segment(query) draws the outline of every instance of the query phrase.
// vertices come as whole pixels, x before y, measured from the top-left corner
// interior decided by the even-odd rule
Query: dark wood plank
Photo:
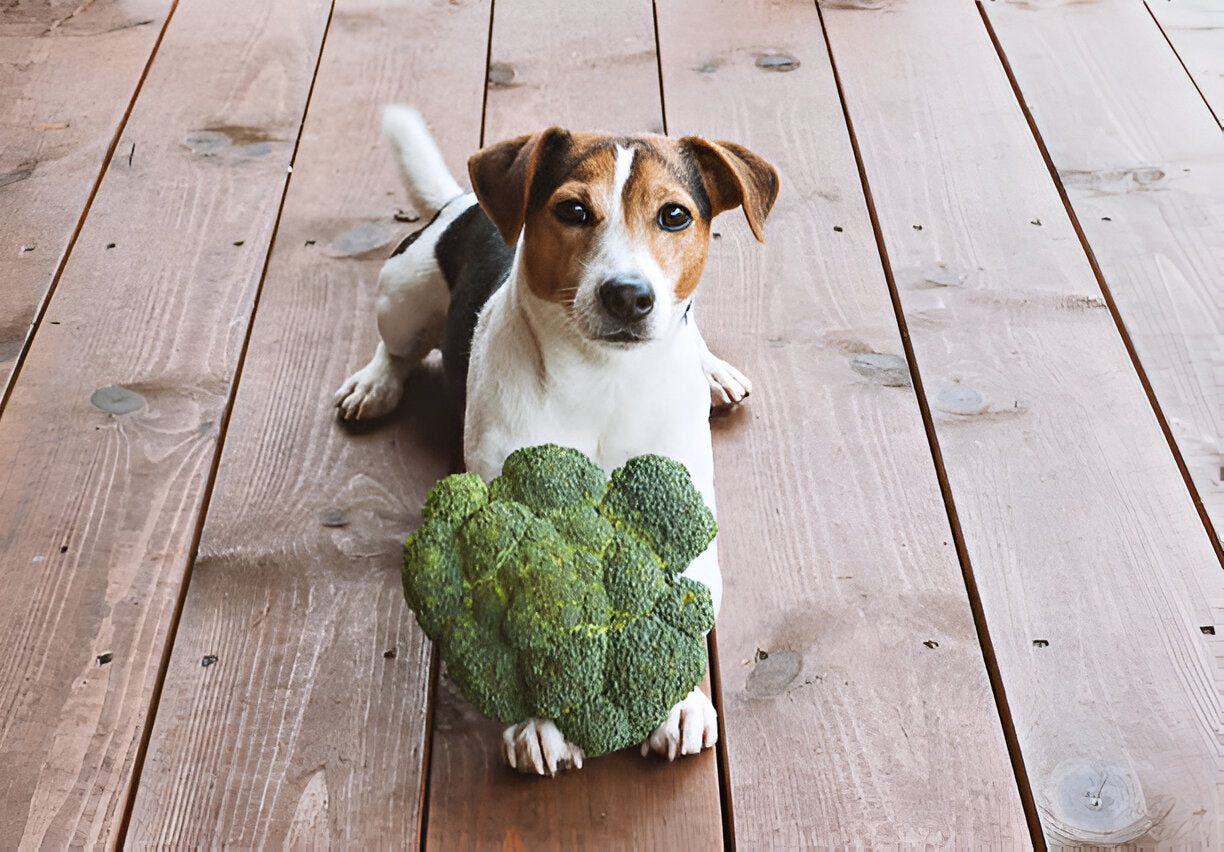
[[[904,354],[815,6],[692,0],[659,6],[659,35],[669,131],[674,135],[693,133],[744,143],[779,166],[784,186],[761,247],[735,212],[720,219],[697,315],[711,347],[754,379],[753,393],[743,410],[720,422],[716,451],[719,474],[720,554],[728,594],[718,627],[729,775],[738,845],[744,849],[935,844],[969,848],[1022,845],[1028,834],[918,406],[905,372]]]
[[[504,766],[500,753],[501,726],[479,718],[445,682],[440,685],[430,778],[428,845],[432,849],[481,848],[536,849],[715,849],[723,842],[715,753],[710,751],[669,764],[628,752],[589,760],[583,768],[551,779],[522,778]],[[644,0],[555,4],[546,0],[499,0],[496,5],[491,56],[515,68],[514,85],[495,84],[489,91],[485,133],[488,142],[557,124],[577,129],[606,129],[628,132],[662,129],[651,4]]]
[[[1219,664],[1220,638],[1201,630],[1219,623],[1224,576],[1066,212],[975,6],[958,0],[866,10],[831,1],[822,8],[929,402],[936,431],[1045,837],[1053,845],[1135,842],[1144,847],[1217,848],[1222,844],[1220,782],[1224,757],[1217,729],[1224,671]],[[938,261],[957,274],[937,287],[921,272]]]
[[[413,101],[426,113],[457,175],[479,136],[489,12],[488,0],[455,4],[446,0],[342,0],[336,4],[259,308],[135,806],[129,838],[135,846],[178,846],[414,848],[418,841],[431,653],[402,597],[398,570],[404,537],[417,525],[425,494],[450,465],[449,437],[439,419],[439,387],[424,373],[412,381],[402,409],[383,423],[346,431],[335,420],[330,394],[373,353],[376,337],[374,305],[378,269],[394,242],[417,226],[392,221],[398,207],[409,211],[392,151],[379,129],[385,102]]]
[[[170,0],[142,0],[138,3],[101,0],[80,6],[47,3],[7,5],[0,14],[0,167],[0,294],[0,399],[8,388],[17,362],[27,344],[31,327],[63,259],[106,160],[106,154],[124,118],[172,4]]]
[[[182,2],[167,33],[0,423],[0,582],[6,590],[0,605],[7,641],[0,667],[0,847],[109,846],[119,829],[179,593],[233,380],[327,18],[326,2]]]

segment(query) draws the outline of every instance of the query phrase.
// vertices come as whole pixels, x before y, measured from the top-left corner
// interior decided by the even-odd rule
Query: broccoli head
[[[437,643],[451,679],[483,714],[508,724],[532,717],[552,719],[564,734],[591,757],[642,742],[665,719],[670,708],[696,686],[706,670],[704,637],[715,621],[708,588],[680,574],[715,538],[716,525],[683,464],[660,456],[637,456],[605,479],[603,471],[578,450],[548,445],[518,450],[507,458],[501,475],[487,486],[471,473],[443,478],[431,491],[423,511],[423,524],[405,543],[403,578],[405,597],[426,634]]]

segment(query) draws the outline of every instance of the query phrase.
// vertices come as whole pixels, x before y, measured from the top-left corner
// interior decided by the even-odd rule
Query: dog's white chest
[[[708,480],[712,484],[712,465],[708,424],[709,390],[701,365],[696,330],[683,325],[665,339],[621,351],[604,352],[596,357],[548,338],[511,309],[504,287],[487,306],[474,340],[469,376],[465,442],[467,468],[487,479],[498,474],[505,456],[517,448],[549,442],[580,449],[609,472],[637,454],[659,453],[687,464],[700,488]]]

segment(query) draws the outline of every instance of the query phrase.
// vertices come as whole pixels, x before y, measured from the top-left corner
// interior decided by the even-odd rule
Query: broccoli
[[[642,742],[705,674],[705,636],[715,620],[708,588],[680,574],[714,539],[717,524],[681,463],[659,456],[636,456],[606,479],[602,470],[578,450],[546,445],[518,450],[506,459],[501,475],[486,486],[475,474],[457,474],[441,480],[428,495],[421,526],[405,543],[403,578],[405,597],[426,634],[437,643],[451,679],[483,714],[509,724],[531,717],[552,719],[565,736],[592,757]]]

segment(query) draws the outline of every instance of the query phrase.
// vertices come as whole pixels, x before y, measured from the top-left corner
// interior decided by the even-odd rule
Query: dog
[[[507,456],[520,447],[551,443],[580,449],[609,473],[633,456],[656,452],[684,463],[712,512],[715,504],[710,407],[738,404],[750,393],[751,383],[738,370],[712,354],[697,329],[692,302],[708,252],[711,220],[718,213],[741,207],[757,240],[778,193],[779,177],[772,165],[742,146],[692,137],[582,135],[555,127],[485,147],[468,161],[473,193],[466,193],[450,174],[424,120],[413,108],[389,105],[382,127],[394,146],[409,194],[419,212],[433,219],[398,246],[381,270],[376,307],[380,342],[371,361],[338,389],[333,400],[342,419],[368,419],[395,409],[410,369],[440,346],[447,392],[462,417],[464,465],[488,482],[498,475]],[[503,754],[513,769],[540,774],[581,767],[584,755],[549,720],[531,719],[505,729]],[[718,719],[709,697],[695,688],[641,746],[642,754],[658,753],[670,759],[715,745]],[[684,573],[709,586],[717,614],[722,588],[714,542]]]

